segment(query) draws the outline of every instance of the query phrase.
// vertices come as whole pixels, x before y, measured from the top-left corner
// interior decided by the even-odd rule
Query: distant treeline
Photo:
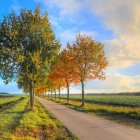
[[[7,94],[6,95],[11,93],[4,92],[0,92],[0,96],[1,94],[3,95]]]
[[[114,95],[118,96],[116,95],[122,96],[120,95],[125,96],[123,95],[130,96],[140,96],[140,92],[124,92],[120,93],[99,93],[101,94],[95,93],[91,94],[87,93],[87,95],[94,95],[98,96],[107,95]]]
[[[9,93],[5,92],[0,92],[0,98],[3,98],[12,97],[13,95]]]
[[[113,95],[118,96],[118,95],[121,96],[125,96],[123,95],[128,96],[140,96],[140,92],[123,92],[119,93],[88,93],[84,95],[88,95],[91,96],[89,95],[99,96],[103,96],[104,95],[105,96],[111,95],[115,96]],[[75,95],[80,95],[78,94],[72,94]]]

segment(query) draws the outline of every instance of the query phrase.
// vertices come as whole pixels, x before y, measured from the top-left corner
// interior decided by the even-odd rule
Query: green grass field
[[[5,97],[7,98],[3,97],[5,98],[0,98],[0,106],[2,106],[2,105],[10,103],[16,101],[22,97],[18,96],[15,96],[13,97]]]
[[[87,113],[93,114],[95,115],[104,117],[111,120],[116,121],[120,123],[124,123],[124,124],[132,126],[138,128],[140,128],[140,96],[130,96],[106,95],[97,96],[91,95],[87,95],[85,96],[85,100],[87,101],[84,108],[80,108],[79,106],[81,105],[81,96],[79,95],[70,95],[70,99],[71,99],[68,104],[66,100],[66,95],[61,95],[62,99],[61,100],[53,98],[53,100],[54,100],[58,102],[76,110],[81,111]],[[48,97],[44,97],[47,98],[48,100]]]
[[[42,139],[54,140],[58,139],[63,140],[71,140],[76,139],[71,133],[70,131],[65,128],[61,122],[60,122],[49,112],[38,102],[36,100],[35,103],[34,110],[30,110],[29,107],[29,97],[22,97],[22,100],[17,100],[19,101],[15,104],[9,106],[2,109],[0,109],[0,139],[5,140],[3,139],[12,140],[18,140],[16,139],[23,140],[44,140]],[[8,98],[7,101],[11,100],[14,98],[12,97],[10,98]],[[0,101],[1,102],[3,102],[1,98]]]
[[[134,96],[124,95],[126,96],[122,95],[98,95],[100,96],[96,95],[85,95],[85,100],[86,102],[90,102],[96,104],[108,105],[119,106],[125,106],[136,107],[140,107],[140,96]],[[70,99],[79,100],[81,100],[81,95],[75,94],[76,95],[70,94]],[[66,98],[67,96],[66,94],[62,94],[61,97],[62,98]],[[53,96],[54,98],[54,95]],[[58,95],[57,96],[58,98]]]

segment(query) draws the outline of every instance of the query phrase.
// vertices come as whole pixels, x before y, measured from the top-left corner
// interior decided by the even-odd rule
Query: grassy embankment
[[[25,140],[55,140],[59,139],[64,140],[71,140],[76,139],[63,125],[62,123],[61,123],[51,114],[39,103],[36,100],[34,110],[30,110],[29,107],[29,98],[27,97],[25,97],[17,103],[4,109],[1,109],[0,112],[0,139],[5,139],[16,140],[20,139]],[[1,103],[1,99],[0,101]]]
[[[74,109],[80,111],[87,113],[93,114],[99,116],[101,116],[114,121],[135,127],[136,128],[140,128],[140,96],[118,96],[112,95],[114,96],[109,95],[101,96],[97,96],[89,95],[85,96],[86,103],[84,108],[80,108],[79,106],[81,105],[80,99],[81,101],[81,96],[79,95],[70,95],[70,99],[71,99],[68,104],[65,98],[67,96],[65,95],[61,95],[61,100],[58,99],[58,98],[55,100],[54,96],[53,99],[59,103],[66,105],[69,107]],[[48,98],[47,96],[46,98]]]

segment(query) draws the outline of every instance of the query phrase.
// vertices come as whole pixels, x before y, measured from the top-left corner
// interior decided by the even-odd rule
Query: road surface
[[[62,122],[67,128],[81,140],[140,140],[140,130],[135,129],[124,126],[111,121],[107,120],[91,115],[80,112],[77,111],[69,108],[64,105],[61,105],[52,101],[48,100],[38,97],[36,97],[40,102]]]

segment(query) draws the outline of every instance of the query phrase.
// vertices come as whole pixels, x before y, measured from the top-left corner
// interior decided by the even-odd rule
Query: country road
[[[140,140],[140,130],[135,129],[124,126],[108,120],[102,119],[98,117],[80,112],[74,110],[67,107],[63,105],[61,105],[52,101],[48,100],[38,97],[36,97],[42,104],[43,105],[59,119],[67,128],[81,140]]]

